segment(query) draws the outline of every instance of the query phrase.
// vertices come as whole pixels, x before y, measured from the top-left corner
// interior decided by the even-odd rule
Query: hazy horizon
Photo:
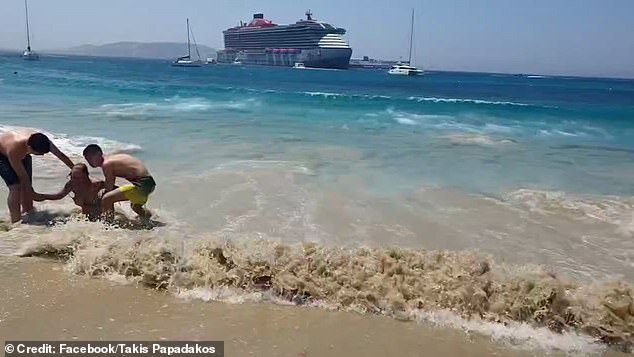
[[[117,42],[186,42],[185,18],[189,16],[197,43],[218,49],[223,49],[222,30],[244,21],[249,21],[253,13],[260,12],[278,24],[292,23],[303,17],[306,10],[311,9],[316,19],[347,30],[346,37],[353,49],[353,59],[366,55],[374,58],[391,59],[407,58],[411,9],[416,8],[416,20],[413,62],[426,69],[510,73],[529,73],[634,78],[634,35],[634,23],[629,18],[634,11],[634,1],[622,0],[595,1],[591,0],[544,0],[526,1],[483,0],[475,3],[468,0],[426,1],[404,0],[396,4],[372,0],[341,2],[330,0],[297,4],[289,0],[272,1],[264,5],[254,0],[208,2],[201,0],[191,0],[185,5],[163,0],[142,0],[132,3],[122,0],[113,0],[107,3],[90,3],[77,0],[63,0],[57,1],[29,0],[32,47],[39,51],[62,49],[88,44],[99,45]],[[23,0],[6,0],[0,15],[0,48],[22,50],[26,44]]]

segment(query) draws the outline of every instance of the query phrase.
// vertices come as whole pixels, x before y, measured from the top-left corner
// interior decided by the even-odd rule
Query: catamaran
[[[33,51],[31,50],[30,41],[29,21],[28,18],[28,9],[27,0],[25,0],[25,7],[26,21],[27,43],[27,49],[23,52],[22,57],[25,60],[39,60],[39,55]]]
[[[423,70],[418,69],[411,65],[412,53],[413,40],[414,24],[414,9],[412,9],[411,26],[410,37],[410,41],[409,56],[407,64],[398,63],[393,66],[389,69],[388,73],[392,75],[405,75],[412,76],[424,74]]]
[[[201,59],[200,54],[197,47],[195,39],[191,30],[190,31],[189,19],[187,19],[187,34],[188,54],[187,56],[179,57],[172,63],[172,66],[183,67],[200,67],[205,63]],[[190,32],[194,41],[194,45],[197,55],[198,60],[192,60],[191,55]]]

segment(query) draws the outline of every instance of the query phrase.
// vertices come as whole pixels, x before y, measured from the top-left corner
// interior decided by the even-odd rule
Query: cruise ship
[[[223,31],[225,49],[218,52],[217,59],[218,63],[234,63],[254,65],[283,66],[293,67],[295,63],[302,63],[307,67],[345,69],[349,66],[352,50],[343,37],[346,31],[342,28],[337,28],[327,23],[314,20],[311,11],[307,11],[305,19],[289,25],[278,25],[265,18],[262,13],[255,13],[251,22],[247,24],[242,23],[238,26]]]

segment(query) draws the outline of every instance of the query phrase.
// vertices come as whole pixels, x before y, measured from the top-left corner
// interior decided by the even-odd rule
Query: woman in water
[[[55,200],[59,200],[65,197],[71,192],[73,193],[72,200],[82,209],[82,213],[90,219],[97,219],[102,213],[100,196],[100,191],[104,189],[105,184],[102,180],[94,181],[90,179],[87,166],[81,163],[73,166],[70,175],[70,179],[61,191],[55,194],[41,194],[37,193],[33,196],[35,201]]]

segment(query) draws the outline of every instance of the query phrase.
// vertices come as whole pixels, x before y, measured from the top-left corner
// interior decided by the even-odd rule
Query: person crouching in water
[[[74,165],[70,174],[70,179],[59,193],[51,194],[46,194],[34,193],[34,201],[58,200],[62,199],[72,192],[73,194],[72,198],[76,205],[81,206],[82,214],[87,216],[90,220],[95,220],[99,218],[102,212],[102,207],[100,198],[100,191],[104,190],[105,186],[105,182],[100,180],[94,181],[89,177],[88,169],[85,164],[80,163]]]
[[[105,192],[102,198],[102,209],[106,219],[112,219],[114,214],[114,203],[124,201],[129,201],[132,209],[141,219],[148,220],[151,216],[151,212],[147,210],[144,206],[147,202],[150,194],[155,191],[156,183],[144,163],[137,158],[127,154],[104,155],[102,150],[97,144],[90,144],[83,150],[83,156],[92,168],[101,167],[105,178]],[[114,186],[116,177],[127,179],[131,183],[118,188]]]

